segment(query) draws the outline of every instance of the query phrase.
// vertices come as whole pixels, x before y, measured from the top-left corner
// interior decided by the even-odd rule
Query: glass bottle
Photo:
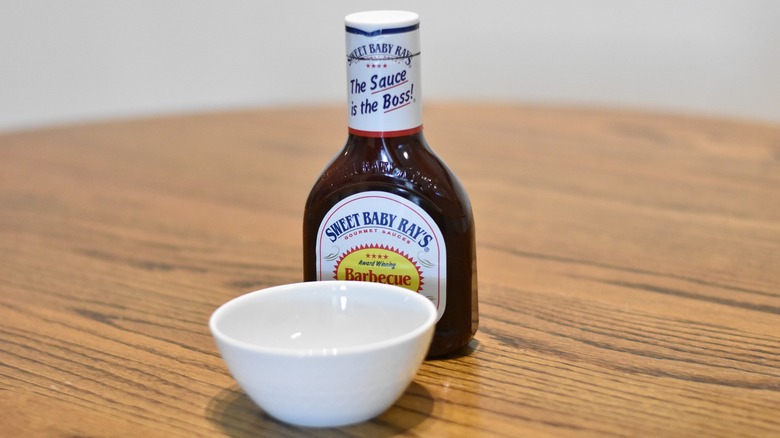
[[[474,221],[469,200],[458,180],[427,144],[422,132],[420,70],[419,15],[411,12],[395,11],[371,11],[346,16],[349,127],[347,141],[340,153],[330,162],[314,185],[306,202],[303,227],[304,259],[304,281],[343,280],[372,281],[398,285],[424,294],[437,306],[439,318],[428,357],[442,356],[460,351],[473,337],[478,327],[477,281]]]

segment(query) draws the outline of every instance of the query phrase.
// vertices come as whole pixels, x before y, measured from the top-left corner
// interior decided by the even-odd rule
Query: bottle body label
[[[430,299],[437,306],[439,319],[443,314],[446,304],[446,247],[442,233],[427,212],[405,198],[389,193],[377,191],[369,191],[352,195],[333,206],[324,217],[319,227],[316,244],[317,280],[336,280],[369,281],[400,286],[422,294]]]
[[[419,38],[419,24],[409,26],[376,30],[369,32],[347,26],[348,111],[350,133],[365,136],[388,136],[409,135],[422,129],[420,77],[421,73]]]

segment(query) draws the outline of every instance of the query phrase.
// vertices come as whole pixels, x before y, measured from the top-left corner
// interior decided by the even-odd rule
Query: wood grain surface
[[[425,108],[426,136],[433,147],[458,175],[471,197],[477,223],[481,327],[467,355],[426,362],[405,394],[390,410],[370,422],[339,429],[306,430],[276,422],[253,405],[230,377],[209,334],[206,320],[218,305],[245,292],[302,279],[302,206],[315,177],[345,141],[346,121],[340,108],[291,108],[98,123],[0,134],[0,436],[94,437],[99,436],[536,436],[665,436],[780,437],[780,127],[743,122],[633,112],[492,105],[439,104]]]

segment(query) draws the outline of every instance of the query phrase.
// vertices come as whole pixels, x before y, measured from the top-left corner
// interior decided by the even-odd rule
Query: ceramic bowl
[[[268,414],[287,423],[312,427],[333,427],[362,422],[381,414],[399,398],[410,383],[427,354],[437,316],[435,305],[421,295],[399,287],[367,282],[325,281],[291,284],[268,288],[237,297],[218,308],[210,318],[210,330],[231,374],[250,398]]]

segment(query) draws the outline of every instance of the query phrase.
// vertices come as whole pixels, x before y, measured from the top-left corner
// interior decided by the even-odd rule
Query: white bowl
[[[382,413],[400,397],[415,375],[429,348],[437,315],[436,307],[424,296],[399,287],[367,282],[324,281],[283,285],[253,292],[234,299],[219,307],[210,318],[210,328],[221,354],[234,378],[251,399],[271,416],[288,423],[312,427],[334,427],[365,421]]]

